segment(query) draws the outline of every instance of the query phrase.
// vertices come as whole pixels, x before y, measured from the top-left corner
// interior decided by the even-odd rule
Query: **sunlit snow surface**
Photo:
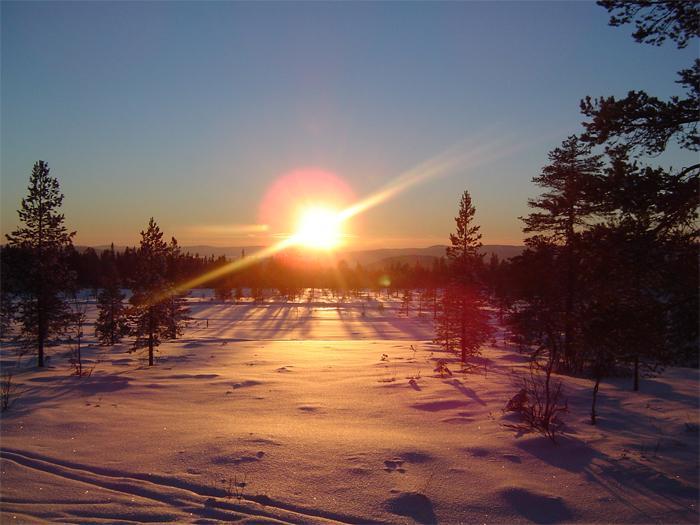
[[[432,346],[431,311],[418,318],[415,301],[408,318],[399,314],[399,300],[354,299],[338,304],[327,296],[291,305],[273,297],[263,304],[221,304],[200,292],[191,302],[193,320],[181,339],[161,346],[156,367],[148,368],[139,354],[128,353],[128,341],[116,347],[92,347],[86,351],[93,374],[88,378],[71,377],[65,347],[50,349],[50,367],[43,372],[27,366],[15,374],[21,396],[2,418],[1,523],[51,521],[80,523],[165,521],[203,523],[222,521],[264,522],[517,523],[596,522],[698,523],[698,370],[670,369],[659,378],[642,380],[641,393],[632,393],[629,377],[605,381],[601,388],[598,427],[587,424],[592,383],[588,380],[565,378],[570,410],[565,435],[556,446],[536,435],[519,435],[502,425],[513,420],[500,411],[516,389],[511,375],[524,367],[524,360],[514,347],[505,346],[499,334],[497,346],[487,346],[475,372],[460,375],[455,359]],[[454,376],[442,378],[433,373],[436,359],[447,359]],[[4,369],[16,360],[10,346],[1,353]]]

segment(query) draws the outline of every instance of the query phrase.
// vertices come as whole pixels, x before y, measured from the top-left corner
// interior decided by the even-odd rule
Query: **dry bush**
[[[453,375],[449,368],[447,366],[445,361],[443,360],[438,360],[434,369],[434,373],[435,372],[439,374],[441,378],[450,377]]]
[[[2,375],[2,379],[0,379],[0,411],[4,412],[9,409],[18,396],[16,385],[13,382],[13,373],[10,371],[3,371]]]
[[[244,473],[243,477],[240,480],[237,474],[232,477],[222,479],[222,482],[227,499],[235,498],[240,502],[244,497],[244,489],[248,486],[247,479],[247,474]]]
[[[522,422],[515,424],[506,424],[507,427],[526,432],[537,432],[556,442],[556,435],[561,432],[563,425],[562,414],[568,410],[568,403],[562,392],[562,384],[560,380],[553,381],[551,375],[551,364],[543,368],[534,361],[530,367],[528,374],[519,378],[520,389],[508,402],[502,412],[514,412],[520,416]]]

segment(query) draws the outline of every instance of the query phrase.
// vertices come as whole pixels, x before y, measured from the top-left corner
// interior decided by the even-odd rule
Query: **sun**
[[[337,211],[323,206],[311,206],[304,209],[301,213],[294,239],[296,244],[309,248],[323,250],[329,250],[335,248],[340,244],[342,239],[341,218]]]

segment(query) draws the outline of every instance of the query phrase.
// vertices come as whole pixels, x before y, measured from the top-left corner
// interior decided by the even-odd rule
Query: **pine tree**
[[[435,337],[433,341],[438,344],[448,352],[454,351],[459,333],[459,321],[457,299],[455,292],[454,287],[448,286],[440,296],[436,303],[434,318],[435,322]]]
[[[477,273],[482,262],[483,255],[479,251],[482,245],[480,227],[474,223],[476,211],[471,199],[469,192],[465,190],[460,200],[458,215],[455,219],[457,231],[450,234],[451,246],[447,246],[446,253],[454,271],[454,277],[460,284],[473,285],[477,283]]]
[[[614,342],[608,346],[615,349],[615,358],[634,365],[634,391],[639,389],[640,368],[656,368],[658,364],[669,363],[677,349],[696,339],[697,322],[694,329],[683,329],[672,322],[679,307],[683,310],[686,296],[680,301],[667,285],[666,275],[675,258],[676,248],[685,245],[689,248],[695,248],[697,211],[695,207],[680,214],[678,209],[670,210],[668,200],[673,207],[673,189],[679,177],[660,168],[640,167],[637,162],[629,160],[627,147],[608,148],[610,163],[603,180],[603,200],[606,222],[598,225],[584,239],[587,245],[584,254],[591,299],[595,300],[602,295],[609,307],[613,307],[627,320],[611,332],[610,337]],[[683,282],[683,272],[674,272],[673,282]],[[691,283],[686,280],[684,284],[690,289],[697,290]],[[668,333],[672,326],[675,334]],[[596,334],[600,339],[605,334]]]
[[[490,316],[485,308],[482,289],[476,286],[467,286],[458,284],[455,289],[457,298],[457,306],[459,314],[458,324],[459,329],[458,339],[462,364],[466,364],[468,358],[479,355],[481,346],[490,338],[493,331],[489,323]]]
[[[232,297],[233,291],[232,287],[224,280],[220,280],[214,288],[214,292],[216,299],[220,301],[225,302],[229,301]]]
[[[133,294],[131,298],[130,321],[132,334],[136,336],[133,349],[147,348],[149,367],[154,365],[154,351],[160,344],[162,339],[168,337],[169,323],[168,300],[169,296],[166,275],[167,268],[168,246],[163,239],[163,234],[152,217],[147,229],[141,232],[141,240],[137,255],[139,270],[133,286]]]
[[[181,264],[182,254],[176,239],[172,236],[168,251],[167,261],[169,286],[169,295],[166,302],[167,320],[167,329],[166,334],[168,339],[175,339],[183,333],[185,323],[188,317],[189,310],[186,306],[185,298],[186,294],[181,291],[176,287],[181,278]]]
[[[102,288],[97,296],[98,315],[95,327],[95,334],[101,345],[116,345],[128,332],[128,327],[125,307],[123,303],[125,296],[121,290],[119,278],[114,260],[114,247],[112,246],[106,274]]]
[[[21,327],[20,340],[24,347],[35,349],[37,353],[37,366],[44,367],[45,349],[52,337],[63,332],[70,312],[65,296],[72,284],[72,277],[66,264],[66,254],[72,243],[75,232],[68,232],[64,223],[64,215],[59,212],[64,197],[60,190],[58,179],[50,176],[49,166],[43,160],[34,164],[30,178],[27,197],[22,200],[19,217],[23,225],[7,236],[8,245],[25,251],[27,256],[27,266],[24,273],[23,293],[18,302],[17,317]]]
[[[3,288],[0,291],[0,339],[4,339],[10,331],[14,322],[15,316],[14,305],[15,297]]]
[[[74,290],[70,303],[71,309],[67,330],[69,334],[68,342],[70,343],[71,351],[70,362],[74,368],[74,374],[81,377],[91,374],[92,369],[85,370],[82,358],[82,349],[84,333],[83,328],[87,320],[87,310],[88,304],[86,300],[80,298],[77,290]]]
[[[697,130],[700,119],[700,59],[696,58],[691,66],[678,72],[680,78],[676,82],[686,89],[686,97],[674,96],[667,100],[662,100],[643,91],[630,91],[624,98],[618,99],[612,96],[594,99],[587,97],[580,102],[581,112],[591,120],[583,123],[586,131],[583,139],[599,144],[622,144],[639,149],[652,156],[662,153],[671,139],[675,138],[681,147],[694,151],[700,151],[700,135]],[[700,35],[700,4],[696,1],[602,0],[598,4],[606,8],[611,15],[609,22],[613,27],[634,23],[637,30],[631,35],[638,42],[660,46],[667,40],[674,42],[679,50],[693,43]],[[682,176],[688,177],[691,185],[697,186],[700,173],[700,162],[682,170]]]
[[[548,190],[538,198],[529,200],[529,206],[538,210],[521,219],[525,222],[524,232],[539,234],[526,239],[526,244],[533,246],[549,243],[559,246],[564,277],[562,283],[564,308],[562,321],[564,337],[563,359],[565,368],[571,371],[580,369],[581,363],[577,357],[576,336],[577,331],[576,312],[578,298],[579,260],[578,245],[581,228],[586,225],[587,219],[599,210],[600,195],[597,195],[602,164],[599,156],[591,155],[591,146],[580,141],[578,137],[571,136],[549,154],[550,164],[544,167],[540,176],[533,178],[533,182]]]
[[[25,261],[26,258],[24,253],[16,248],[9,248],[6,246],[0,246],[0,340],[9,337],[14,326],[16,314],[16,305],[18,297],[21,292],[21,277],[27,265]]]
[[[412,291],[409,289],[405,289],[402,296],[401,310],[408,318],[413,296]]]
[[[484,309],[483,290],[478,278],[483,262],[483,256],[480,252],[481,244],[480,227],[474,223],[476,209],[472,203],[470,193],[465,190],[460,200],[458,215],[455,219],[457,231],[450,235],[451,246],[447,247],[447,256],[450,261],[451,281],[448,285],[449,290],[443,296],[443,314],[447,339],[451,336],[450,331],[456,322],[458,329],[456,336],[458,341],[462,364],[466,364],[468,357],[478,355],[480,347],[488,340],[491,331],[488,321],[488,315]]]

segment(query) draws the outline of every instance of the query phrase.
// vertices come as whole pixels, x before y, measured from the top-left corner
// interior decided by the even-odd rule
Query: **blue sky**
[[[505,145],[503,156],[411,188],[366,213],[351,226],[358,246],[422,246],[447,241],[461,191],[470,189],[486,243],[519,243],[522,237],[517,217],[527,213],[526,199],[537,191],[530,181],[546,162],[546,153],[580,128],[579,100],[586,95],[623,95],[630,89],[645,89],[659,97],[680,93],[675,72],[691,63],[698,49],[677,50],[671,45],[656,47],[634,43],[629,28],[608,28],[606,11],[591,2],[338,3],[128,2],[2,2],[1,153],[1,217],[3,234],[16,227],[16,211],[35,159],[47,160],[66,194],[65,213],[79,244],[135,243],[150,215],[185,244],[239,245],[266,242],[265,237],[209,237],[191,233],[199,225],[251,224],[258,221],[258,207],[268,187],[282,174],[307,165],[338,173],[359,198],[376,190],[404,171],[462,141],[481,135]],[[672,151],[658,162],[677,166],[689,162],[689,155]]]

